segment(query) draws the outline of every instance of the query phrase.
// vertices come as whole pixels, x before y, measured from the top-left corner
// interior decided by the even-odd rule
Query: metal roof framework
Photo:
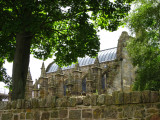
[[[117,48],[115,47],[116,48],[112,48],[100,51],[98,54],[98,57],[99,63],[107,62],[108,61],[112,61],[116,59]],[[88,56],[83,58],[78,58],[78,63],[80,67],[94,64],[95,58],[92,58]],[[48,68],[46,72],[48,73],[55,72],[58,70],[58,65],[56,63],[52,63],[49,68]],[[75,67],[75,64],[71,64],[70,66],[62,67],[62,70],[70,69]]]

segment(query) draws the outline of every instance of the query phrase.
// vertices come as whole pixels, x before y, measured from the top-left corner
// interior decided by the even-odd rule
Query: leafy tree
[[[156,0],[137,0],[139,1],[135,2],[136,8],[130,15],[128,18],[128,25],[132,31],[132,32],[136,34],[136,38],[132,38],[129,43],[128,46],[128,50],[131,57],[135,66],[138,66],[136,80],[133,89],[136,90],[159,90],[160,88],[160,44],[159,46],[160,40],[160,13],[159,15],[160,7],[160,3]]]
[[[6,85],[5,87],[8,87],[10,90],[12,88],[11,84],[11,80],[12,80],[10,76],[8,74],[7,76],[6,70],[3,66],[4,62],[5,62],[3,57],[1,55],[3,54],[0,54],[1,58],[0,56],[0,81],[4,82]]]
[[[0,81],[4,82],[6,85],[5,87],[10,89],[8,90],[12,90],[12,80],[10,76],[8,74],[7,76],[6,69],[2,67],[0,67]]]
[[[112,31],[116,30],[118,26],[122,24],[121,21],[127,14],[130,9],[130,4],[132,0],[117,0],[113,3],[108,0],[48,0],[0,0],[0,14],[1,18],[0,25],[0,45],[2,53],[3,58],[13,62],[13,73],[12,75],[13,83],[12,100],[24,98],[25,87],[30,53],[33,54],[37,58],[42,59],[46,59],[54,54],[56,58],[55,62],[62,66],[77,61],[77,57],[84,57],[85,55],[94,56],[96,55],[99,49],[99,39],[96,33],[99,25],[100,28]]]

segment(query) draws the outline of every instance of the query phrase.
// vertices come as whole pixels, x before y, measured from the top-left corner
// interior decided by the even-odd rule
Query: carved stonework
[[[41,76],[39,77],[46,77],[46,73],[45,69],[44,62],[42,63],[41,72]]]
[[[74,91],[72,93],[75,95],[80,95],[82,90],[82,79],[81,81],[82,72],[81,71],[78,63],[75,64],[75,68],[74,68],[72,73],[73,75],[73,79],[74,83],[73,87]]]
[[[67,95],[71,95],[73,91],[73,87],[74,83],[73,78],[71,74],[69,74],[68,77],[68,81],[66,87],[67,85]]]
[[[30,68],[29,67],[28,71],[26,83],[26,86],[25,91],[26,89],[25,94],[25,98],[27,99],[32,98],[32,96],[33,84],[32,77],[30,72]]]
[[[55,79],[56,85],[57,86],[56,89],[56,94],[59,98],[60,97],[64,96],[64,90],[63,85],[64,87],[64,74],[62,73],[62,69],[59,67],[55,75]]]
[[[47,70],[45,70],[44,62],[42,63],[41,72],[40,78],[35,82],[33,90],[34,92],[34,97],[39,98],[44,98],[48,96],[53,96],[62,97],[66,95],[74,96],[90,94],[103,94],[105,93],[110,94],[115,91],[125,90],[126,91],[130,91],[131,89],[130,85],[131,86],[134,81],[135,75],[135,70],[131,63],[129,57],[125,48],[126,46],[126,42],[129,38],[128,34],[125,32],[123,32],[120,37],[118,41],[118,46],[114,48],[103,50],[99,52],[97,57],[95,58],[86,57],[78,59],[78,63],[74,64],[70,66],[60,67],[54,62],[51,63],[47,68]],[[31,75],[29,73],[27,79],[27,80],[31,79]],[[27,83],[27,86],[32,86]],[[30,88],[26,88],[27,90],[31,89],[31,87]],[[25,93],[28,94],[28,92]]]
[[[88,76],[86,82],[86,90],[87,94],[91,94],[93,90],[93,77],[91,69],[89,69]]]

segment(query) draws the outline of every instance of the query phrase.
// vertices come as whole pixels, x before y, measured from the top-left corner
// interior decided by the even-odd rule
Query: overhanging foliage
[[[128,18],[128,25],[132,31],[132,32],[136,34],[136,38],[132,38],[129,43],[128,46],[128,50],[131,57],[134,65],[138,66],[137,73],[136,82],[135,80],[134,89],[137,90],[143,90],[147,89],[152,90],[159,90],[160,88],[160,44],[159,46],[160,38],[160,13],[159,15],[160,7],[160,3],[156,0],[151,1],[149,0],[139,0],[134,4],[137,5],[136,9],[134,10]]]

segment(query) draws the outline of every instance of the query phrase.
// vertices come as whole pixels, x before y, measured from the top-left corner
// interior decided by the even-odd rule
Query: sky
[[[126,28],[119,28],[118,30],[113,32],[109,32],[104,30],[100,30],[100,32],[98,32],[98,34],[100,38],[100,50],[102,50],[110,48],[117,47],[118,40],[120,36],[123,31],[128,31],[126,32],[130,33],[128,29]],[[30,58],[30,63],[29,65],[31,73],[32,79],[34,81],[40,77],[41,70],[40,69],[42,65],[43,60],[39,60],[33,57],[33,55],[31,55]],[[7,70],[7,72],[11,77],[12,75],[12,63],[5,62],[4,66]],[[6,93],[9,91],[6,89],[4,89],[4,85],[5,86],[1,81],[0,84],[0,93]],[[54,57],[51,59],[46,59],[48,60],[44,61],[45,67],[46,69],[48,65],[52,62]]]

